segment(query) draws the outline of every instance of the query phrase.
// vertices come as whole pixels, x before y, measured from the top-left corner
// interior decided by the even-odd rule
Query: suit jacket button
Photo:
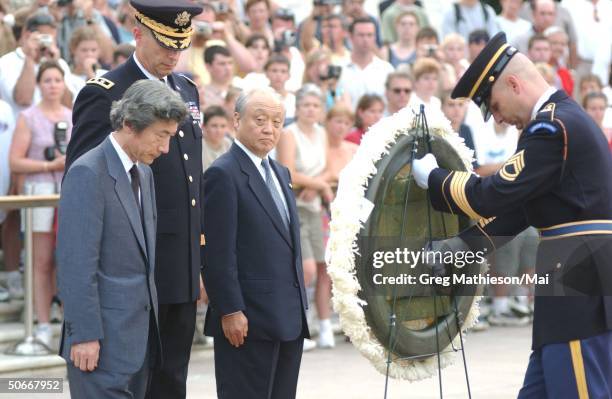
[[[183,157],[185,158],[183,159],[187,161],[189,159],[188,154],[185,153]]]
[[[189,182],[192,183],[193,182],[193,178],[190,174],[188,177]]]
[[[179,135],[181,138],[184,137],[184,133],[181,129],[179,132]]]
[[[196,200],[194,199],[192,199],[191,202],[192,207],[195,207],[196,204]]]
[[[293,283],[294,287],[299,288],[299,284],[296,282]]]
[[[144,307],[145,311],[149,311],[150,309],[149,305],[145,305]]]

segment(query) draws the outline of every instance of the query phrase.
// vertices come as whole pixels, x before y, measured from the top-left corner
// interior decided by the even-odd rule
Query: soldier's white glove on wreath
[[[413,160],[411,172],[418,186],[423,189],[428,189],[428,179],[431,172],[435,169],[439,167],[436,160],[435,156],[433,154],[429,153],[422,158]]]

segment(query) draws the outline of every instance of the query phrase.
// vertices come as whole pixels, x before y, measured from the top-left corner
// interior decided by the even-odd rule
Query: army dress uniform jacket
[[[151,166],[154,175],[158,220],[157,224],[155,277],[159,304],[169,304],[195,302],[199,294],[199,280],[201,263],[200,248],[202,222],[200,205],[202,172],[201,151],[202,131],[200,127],[199,99],[197,89],[192,81],[181,75],[173,73],[167,77],[167,83],[181,95],[189,110],[188,118],[179,126],[178,132],[170,141],[169,152],[158,157]],[[147,79],[131,56],[125,63],[101,77],[90,80],[78,95],[73,112],[73,134],[67,149],[66,170],[79,157],[102,142],[112,130],[109,117],[112,102],[119,100],[127,89],[137,80]]]
[[[546,101],[534,118],[521,133],[515,153],[494,176],[483,178],[468,172],[450,171],[438,168],[430,174],[428,182],[432,205],[437,210],[465,215],[480,222],[461,233],[460,237],[474,250],[486,249],[490,253],[529,226],[534,226],[540,230],[541,239],[536,262],[536,274],[543,276],[549,274],[549,285],[536,285],[535,310],[533,332],[533,349],[552,343],[559,343],[594,336],[612,329],[612,295],[612,276],[612,160],[602,132],[580,106],[561,91],[557,91]]]

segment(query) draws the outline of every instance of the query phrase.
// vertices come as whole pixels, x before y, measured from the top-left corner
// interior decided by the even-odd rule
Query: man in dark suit
[[[158,213],[156,251],[156,280],[160,310],[159,320],[163,347],[163,362],[154,372],[149,396],[166,399],[185,398],[187,370],[195,326],[196,304],[201,286],[200,271],[201,263],[200,250],[202,229],[201,224],[200,194],[202,170],[201,149],[202,132],[200,126],[199,96],[195,84],[184,76],[172,73],[182,50],[189,47],[192,33],[191,18],[203,10],[189,0],[132,0],[131,4],[135,9],[136,25],[134,32],[136,43],[135,54],[119,67],[99,78],[91,79],[79,94],[75,103],[73,135],[68,147],[66,167],[85,152],[99,144],[111,131],[107,115],[112,102],[118,99],[135,81],[143,79],[162,80],[181,95],[189,111],[189,117],[180,125],[176,136],[171,139],[169,153],[161,156],[151,166],[155,181]]]
[[[170,139],[187,114],[187,110],[180,96],[159,82],[142,80],[126,91],[122,100],[114,104],[111,113],[113,132],[105,140],[74,163],[65,176],[59,210],[59,224],[57,250],[59,293],[64,305],[64,320],[60,353],[67,363],[72,398],[144,398],[151,366],[157,362],[160,346],[157,321],[158,309],[154,277],[155,255],[155,235],[157,214],[152,170],[148,166],[155,158],[168,151]]]
[[[295,397],[298,376],[302,353],[303,340],[309,336],[306,318],[307,301],[304,287],[299,234],[299,223],[288,170],[267,156],[276,145],[280,136],[284,119],[284,111],[281,100],[271,89],[260,89],[240,96],[236,104],[234,123],[236,130],[236,140],[229,151],[214,162],[204,175],[206,254],[204,273],[210,302],[205,323],[205,334],[214,337],[216,382],[218,397],[224,399],[274,398],[287,399]]]

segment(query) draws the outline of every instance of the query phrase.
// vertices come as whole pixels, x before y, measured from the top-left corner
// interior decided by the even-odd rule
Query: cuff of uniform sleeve
[[[452,212],[452,209],[444,192],[444,185],[445,181],[452,172],[441,168],[435,168],[430,174],[428,180],[429,194],[431,203],[434,209],[438,211],[448,212]]]

